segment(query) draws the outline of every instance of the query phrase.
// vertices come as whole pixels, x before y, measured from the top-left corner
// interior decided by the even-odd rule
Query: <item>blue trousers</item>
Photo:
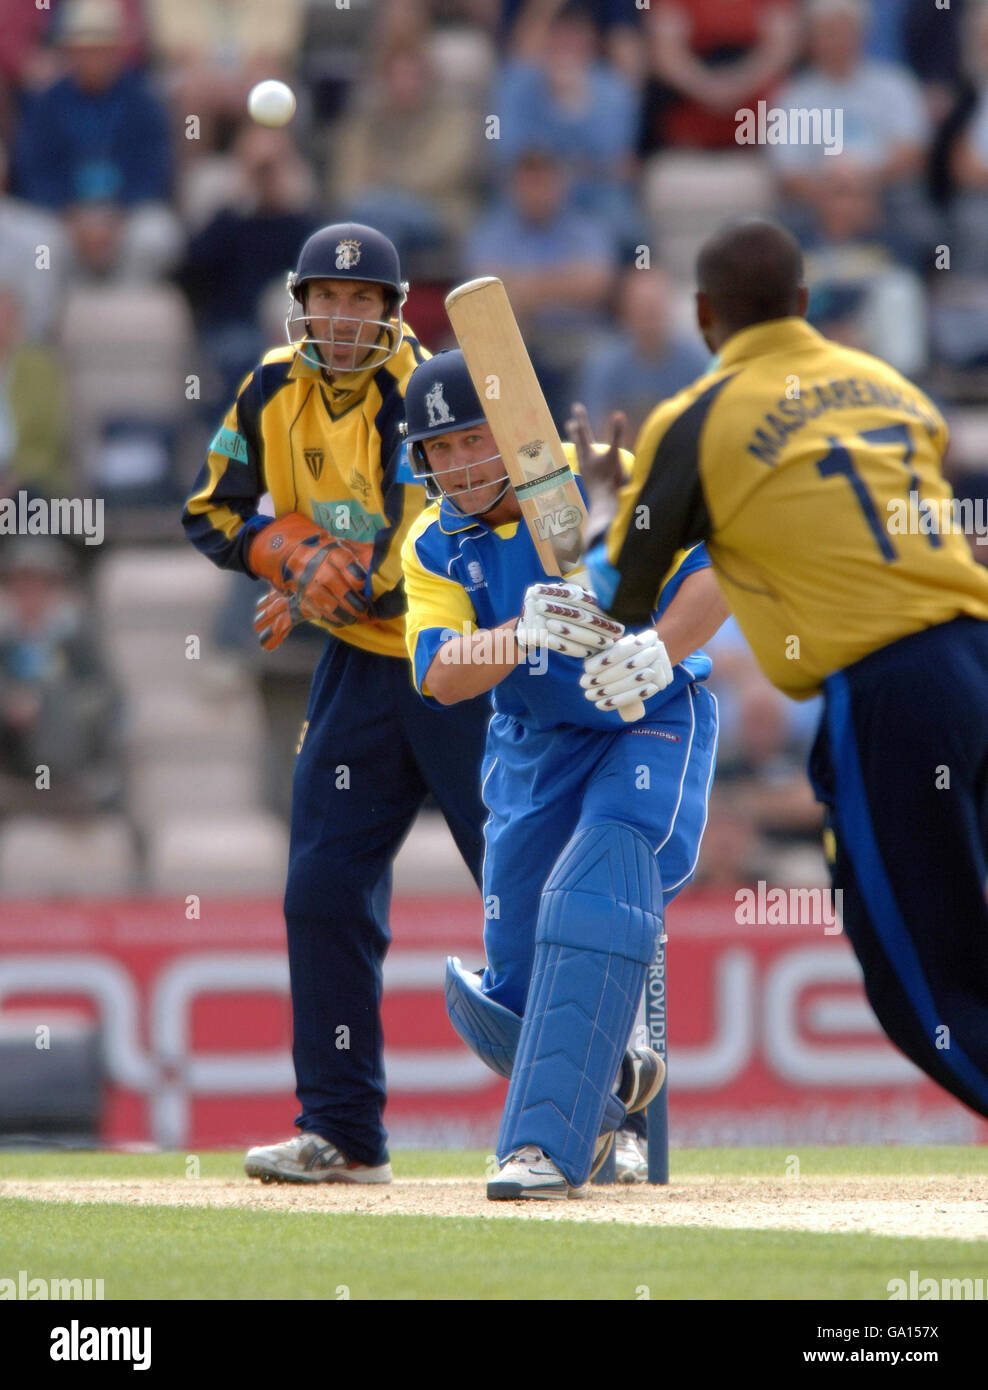
[[[388,922],[394,858],[428,792],[432,793],[475,880],[480,881],[485,813],[480,797],[480,769],[490,708],[488,696],[439,711],[426,706],[412,686],[406,660],[368,654],[331,637],[313,677],[304,734],[294,772],[290,854],[285,900],[294,1030],[293,1057],[301,1112],[295,1124],[333,1142],[353,1161],[375,1166],[387,1161],[387,1137],[382,1118],[385,1096],[381,1010],[383,960],[391,940]]]
[[[484,875],[486,969],[483,987],[486,993],[517,1014],[523,1014],[533,962],[535,930],[543,886],[571,837],[584,827],[618,820],[641,831],[655,847],[666,905],[694,875],[704,823],[717,745],[717,702],[705,686],[697,684],[683,688],[664,708],[661,721],[613,732],[567,726],[540,733],[503,714],[493,718],[484,763],[483,794],[491,815],[485,828],[486,848]]]
[[[888,1037],[934,1080],[984,1117],[988,1113],[988,622],[961,617],[899,640],[826,679],[824,715],[809,770],[835,839],[833,886],[842,891],[844,927],[862,967],[868,999]]]

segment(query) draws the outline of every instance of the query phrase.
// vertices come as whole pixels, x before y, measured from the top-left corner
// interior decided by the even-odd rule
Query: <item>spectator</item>
[[[955,231],[955,255],[952,263],[953,269],[985,276],[988,272],[988,3],[979,3],[970,7],[965,17],[965,65],[972,91],[967,107],[966,119],[955,137],[950,153],[950,167],[955,193],[952,211]]]
[[[717,779],[722,791],[729,790],[735,807],[740,808],[767,843],[784,844],[818,839],[822,815],[805,775],[807,756],[820,719],[821,699],[796,702],[781,695],[761,674],[733,616],[704,647],[715,664],[711,685],[718,700],[721,724]]]
[[[929,114],[934,123],[941,121],[950,111],[961,75],[961,34],[969,8],[969,0],[954,0],[948,12],[925,0],[894,0],[902,11],[902,44],[905,58],[914,74],[923,85]]]
[[[59,362],[47,348],[23,341],[21,297],[15,285],[0,283],[0,473],[10,473],[18,484],[28,485],[39,494],[58,496],[72,492],[72,479],[68,464],[66,400]]]
[[[627,269],[620,284],[618,305],[619,331],[588,360],[577,395],[586,407],[595,436],[606,439],[608,421],[613,410],[622,410],[628,419],[628,438],[633,441],[647,415],[660,402],[686,386],[705,370],[709,356],[695,334],[685,335],[673,331],[670,319],[670,286],[664,271]]]
[[[755,108],[758,100],[770,98],[775,83],[787,72],[797,55],[798,23],[793,0],[659,0],[649,12],[647,36],[651,75],[645,89],[640,151],[644,156],[671,145],[716,149],[736,148],[736,110],[741,107]]]
[[[861,170],[885,202],[881,236],[899,257],[911,263],[923,258],[936,233],[919,182],[930,132],[922,91],[907,68],[866,59],[863,55],[863,39],[868,16],[866,0],[809,0],[809,67],[778,93],[777,104],[784,109],[807,109],[842,113],[841,151],[826,153],[823,144],[806,142],[768,145],[768,152],[780,175],[783,192],[794,203],[792,218],[803,237],[810,235],[833,192],[833,177],[842,178],[849,164]]]
[[[317,224],[311,212],[313,191],[310,173],[287,129],[266,129],[250,122],[242,127],[234,146],[240,192],[231,206],[222,208],[190,242],[178,277],[189,295],[203,348],[220,376],[208,408],[236,393],[240,380],[261,356],[267,343],[259,319],[263,295],[275,280],[283,290],[286,276],[297,260],[298,250]]]
[[[821,207],[815,233],[806,243],[806,279],[811,289],[809,320],[830,338],[878,356],[909,377],[924,372],[928,359],[926,297],[922,281],[914,271],[897,263],[881,239],[882,209],[879,193],[868,174],[851,164],[834,170],[829,179],[830,195]]]
[[[124,18],[120,0],[68,0],[59,34],[68,74],[27,104],[16,139],[13,161],[15,191],[27,200],[58,211],[64,218],[81,270],[101,275],[111,273],[134,279],[152,278],[171,267],[181,242],[177,219],[166,203],[171,183],[171,157],[165,113],[141,74],[124,68]]]
[[[248,92],[257,81],[266,78],[291,79],[302,37],[303,0],[184,0],[146,0],[152,52],[163,70],[171,107],[182,125],[190,112],[199,118],[198,139],[181,138],[179,149],[189,157],[218,149],[242,120]]]
[[[50,337],[67,278],[68,250],[63,230],[56,215],[6,194],[8,163],[5,148],[0,143],[0,282],[18,286],[22,311],[21,329],[26,340],[38,342]]]
[[[552,156],[539,149],[524,152],[512,171],[509,202],[497,204],[475,227],[464,254],[470,275],[497,275],[504,281],[558,425],[565,421],[572,399],[572,375],[605,332],[604,307],[613,285],[616,268],[616,250],[608,230],[589,217],[568,211],[566,175]]]
[[[461,236],[476,214],[483,113],[451,95],[437,79],[424,46],[388,49],[368,84],[354,86],[356,105],[333,132],[331,151],[335,155],[329,196],[350,218],[376,227],[395,243],[403,264],[418,253],[433,252]]]
[[[491,105],[500,118],[500,136],[492,145],[504,168],[510,168],[522,151],[537,145],[562,163],[569,181],[573,205],[582,212],[610,218],[616,230],[635,215],[632,178],[638,102],[632,86],[623,75],[597,58],[597,36],[588,10],[571,5],[555,15],[545,12],[539,25],[532,14],[521,28],[517,54],[504,68]]]
[[[585,7],[592,20],[609,62],[637,88],[644,76],[644,58],[641,37],[641,19],[644,6],[639,6],[626,0],[584,0]],[[540,32],[546,23],[564,4],[566,0],[500,0],[501,14],[501,33],[519,57],[527,51],[532,40],[540,43]]]
[[[69,561],[59,542],[47,536],[5,542],[0,588],[0,805],[6,813],[31,811],[80,815],[119,807],[122,786],[121,761],[117,736],[120,718],[118,695],[103,665],[77,585],[72,585]],[[36,780],[40,766],[50,770],[50,787],[40,790]]]

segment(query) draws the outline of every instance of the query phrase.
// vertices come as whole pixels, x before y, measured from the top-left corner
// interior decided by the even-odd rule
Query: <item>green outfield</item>
[[[264,1188],[243,1180],[239,1153],[129,1155],[96,1153],[2,1152],[0,1162],[0,1277],[103,1278],[106,1298],[283,1299],[396,1298],[776,1299],[887,1298],[887,1282],[914,1269],[935,1280],[988,1277],[988,1241],[939,1236],[937,1212],[983,1208],[988,1148],[797,1148],[673,1151],[673,1183],[653,1208],[635,1209],[654,1195],[641,1189],[597,1191],[589,1202],[527,1204],[524,1218],[483,1200],[484,1154],[404,1151],[394,1155],[395,1185],[369,1194],[324,1189]],[[842,1230],[756,1229],[758,1222],[786,1220],[787,1203],[803,1221],[865,1201],[874,1226],[907,1213],[903,1235]],[[752,1228],[737,1224],[739,1203],[758,1202]],[[704,1226],[712,1202],[731,1224]],[[909,1211],[927,1235],[909,1235]],[[346,1210],[365,1198],[376,1203],[372,1210]],[[414,1215],[400,1209],[412,1196],[419,1209]],[[432,1201],[447,1214],[427,1214]]]

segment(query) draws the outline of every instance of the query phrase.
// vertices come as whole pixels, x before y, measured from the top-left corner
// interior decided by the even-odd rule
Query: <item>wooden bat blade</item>
[[[446,308],[473,383],[519,503],[522,514],[545,573],[591,588],[590,580],[582,560],[582,530],[587,511],[528,354],[503,283],[497,277],[483,277],[454,288],[445,299]],[[622,718],[629,723],[645,715],[641,701],[620,711]]]
[[[494,277],[482,277],[452,289],[446,300],[446,309],[539,557],[547,574],[570,578],[582,567],[582,529],[587,512],[513,313],[503,282]]]

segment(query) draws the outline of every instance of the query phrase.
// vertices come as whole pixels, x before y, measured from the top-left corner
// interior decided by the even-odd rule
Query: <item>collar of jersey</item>
[[[469,530],[481,532],[492,532],[504,539],[510,539],[516,534],[519,522],[507,522],[495,528],[488,527],[484,522],[466,517],[453,506],[445,496],[439,504],[439,529],[445,534],[454,534]]]
[[[323,375],[322,369],[307,361],[300,351],[296,351],[288,375],[290,379],[317,379],[334,414],[342,413],[355,399],[363,396],[377,368],[370,368],[358,373],[346,373],[346,385],[329,383]]]
[[[719,354],[719,366],[725,368],[758,356],[806,347],[821,341],[821,335],[800,316],[792,316],[750,326],[733,335],[722,347]]]

